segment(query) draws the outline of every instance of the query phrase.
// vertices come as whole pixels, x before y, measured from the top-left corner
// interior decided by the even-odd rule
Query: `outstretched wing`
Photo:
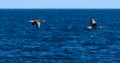
[[[95,20],[92,18],[90,22],[91,26],[93,24],[96,24]]]
[[[40,20],[40,22],[46,22],[46,20]]]
[[[32,23],[32,25],[35,25],[35,22],[32,20],[28,21]]]
[[[92,28],[96,28],[97,26],[97,25],[94,19],[92,18],[90,22],[90,23],[92,27]]]
[[[36,27],[39,28],[40,28],[40,22],[36,22]]]

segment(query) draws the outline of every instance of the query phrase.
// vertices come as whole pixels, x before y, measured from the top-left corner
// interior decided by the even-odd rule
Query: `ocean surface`
[[[118,9],[1,9],[0,12],[0,63],[120,63],[120,10]],[[47,21],[45,22],[41,22],[41,28],[37,30],[36,26],[33,25],[28,21],[33,19],[44,19]],[[104,28],[96,29],[89,29],[86,27],[90,26],[90,18],[94,18],[98,25],[102,26]]]

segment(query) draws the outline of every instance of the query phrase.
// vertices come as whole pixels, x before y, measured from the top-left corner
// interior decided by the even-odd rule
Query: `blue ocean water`
[[[73,9],[75,10],[69,9],[21,9],[1,9],[0,12],[0,63],[119,63],[120,61],[120,10],[118,9]],[[41,28],[39,29],[32,25],[28,21],[32,19],[44,19],[48,22],[42,23],[41,21]],[[87,25],[88,27],[90,25],[89,20],[90,22],[90,18],[94,18],[98,25],[102,26],[104,28],[98,29],[92,29],[94,30],[87,29]]]

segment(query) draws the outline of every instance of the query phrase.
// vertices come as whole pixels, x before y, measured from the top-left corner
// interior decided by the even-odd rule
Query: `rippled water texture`
[[[120,10],[93,10],[88,9],[76,10],[58,10],[50,9],[52,10],[47,9],[39,10],[26,9],[26,10],[19,9],[11,10],[4,9],[0,10],[0,63],[5,63],[3,62],[10,63],[37,63],[35,62],[42,63],[119,63],[120,61]],[[100,25],[104,27],[101,29],[97,29],[91,30],[86,27],[90,25],[90,22],[89,24],[90,18],[94,18],[97,23],[97,25]],[[39,29],[32,25],[28,21],[32,19],[44,19],[48,22],[43,23],[42,21],[41,23],[41,28]]]

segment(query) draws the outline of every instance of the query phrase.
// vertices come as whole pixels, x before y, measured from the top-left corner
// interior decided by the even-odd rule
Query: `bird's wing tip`
[[[33,22],[33,20],[28,21],[31,22]]]
[[[46,20],[42,20],[42,22],[46,22]]]

